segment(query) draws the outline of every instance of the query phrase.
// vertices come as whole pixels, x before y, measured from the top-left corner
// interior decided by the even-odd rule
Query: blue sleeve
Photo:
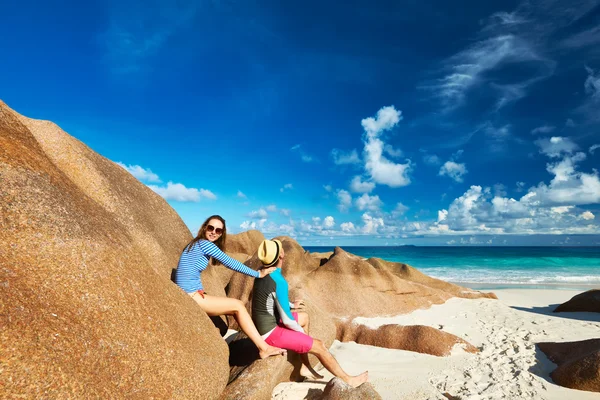
[[[230,257],[222,251],[213,243],[209,241],[205,240],[201,240],[198,242],[200,245],[200,247],[204,254],[208,255],[215,258],[227,267],[235,271],[257,278],[259,277],[259,273],[246,266],[240,262]]]
[[[281,271],[279,269],[274,272],[271,275],[276,284],[275,298],[277,307],[283,323],[287,328],[304,333],[303,329],[293,317],[289,304],[288,285],[286,279],[281,275]]]

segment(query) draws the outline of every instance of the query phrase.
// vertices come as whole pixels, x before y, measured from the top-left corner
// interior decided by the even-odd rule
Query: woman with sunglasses
[[[284,350],[268,345],[258,332],[251,318],[244,305],[240,300],[224,297],[210,296],[204,292],[200,276],[207,267],[211,258],[213,264],[220,262],[227,267],[235,271],[257,278],[262,278],[275,271],[275,267],[259,271],[255,271],[225,254],[226,230],[225,220],[220,215],[213,215],[203,223],[196,237],[183,249],[175,276],[177,285],[191,296],[209,316],[233,315],[241,328],[259,349],[259,354],[261,358],[279,354],[286,354]]]

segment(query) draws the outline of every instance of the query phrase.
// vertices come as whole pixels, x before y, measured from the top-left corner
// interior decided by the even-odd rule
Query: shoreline
[[[342,343],[335,340],[330,350],[349,374],[356,374],[369,369],[370,381],[383,399],[411,398],[417,400],[434,399],[447,400],[444,393],[463,399],[471,398],[495,400],[530,398],[545,400],[599,400],[600,394],[564,388],[553,383],[549,375],[556,367],[535,345],[540,342],[577,341],[600,337],[600,313],[553,313],[554,308],[586,290],[509,288],[493,290],[499,300],[450,298],[447,302],[407,314],[388,317],[368,318],[356,317],[354,321],[374,328],[386,324],[413,325],[427,325],[461,337],[480,349],[478,354],[469,354],[456,347],[450,357],[440,357],[400,350],[394,350],[362,345],[352,342]],[[272,399],[283,400],[310,399],[311,393],[320,392],[332,375],[323,369],[319,369],[325,377],[322,381],[297,383],[288,382],[278,385],[272,393]]]
[[[579,283],[501,283],[472,282],[460,281],[455,281],[449,280],[446,282],[474,290],[481,291],[508,290],[514,289],[533,290],[556,290],[579,291],[583,292],[588,290],[600,288],[600,284],[598,283],[583,284]]]

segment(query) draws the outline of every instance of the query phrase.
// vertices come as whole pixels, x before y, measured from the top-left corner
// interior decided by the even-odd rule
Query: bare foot
[[[286,350],[271,346],[269,346],[263,350],[259,350],[259,355],[261,359],[264,359],[270,356],[279,355],[284,355],[286,354]]]
[[[366,371],[361,374],[356,376],[352,376],[347,380],[345,382],[355,388],[368,381],[368,371]]]
[[[307,366],[303,364],[301,367],[300,371],[300,375],[305,378],[310,379],[321,379],[325,376],[318,374],[312,367]]]

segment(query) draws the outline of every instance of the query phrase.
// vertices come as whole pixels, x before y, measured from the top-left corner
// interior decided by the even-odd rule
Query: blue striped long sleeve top
[[[191,293],[203,289],[201,278],[201,272],[207,268],[210,257],[213,257],[232,270],[257,278],[259,277],[259,273],[246,266],[240,262],[230,257],[222,251],[214,244],[207,240],[200,240],[193,245],[189,252],[184,249],[180,257],[175,278],[176,284],[186,292]]]

